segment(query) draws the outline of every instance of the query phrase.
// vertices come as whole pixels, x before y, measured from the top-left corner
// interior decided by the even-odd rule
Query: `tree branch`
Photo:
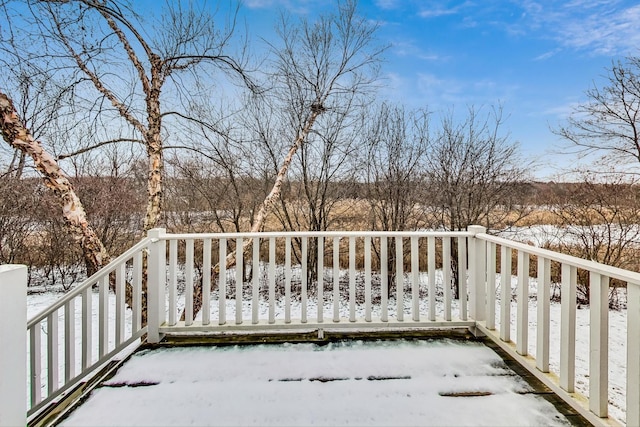
[[[120,138],[116,139],[103,141],[92,146],[83,148],[73,152],[65,154],[61,154],[56,157],[57,160],[60,160],[71,157],[88,152],[94,149],[107,145],[121,142],[125,142],[144,143],[144,141],[138,139],[124,138]]]

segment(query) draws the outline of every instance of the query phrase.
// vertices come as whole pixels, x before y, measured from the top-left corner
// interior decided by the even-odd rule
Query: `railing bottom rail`
[[[361,331],[394,330],[400,331],[426,329],[455,329],[466,328],[471,329],[475,327],[475,322],[470,320],[465,321],[454,319],[450,321],[400,321],[390,320],[386,322],[358,320],[354,322],[328,322],[286,323],[280,320],[273,323],[263,321],[253,324],[238,324],[230,323],[222,325],[204,325],[200,322],[196,322],[186,327],[184,322],[179,322],[174,326],[160,326],[159,333],[169,336],[174,334],[191,335],[214,333],[219,333],[279,331],[326,330],[324,331],[342,330]]]

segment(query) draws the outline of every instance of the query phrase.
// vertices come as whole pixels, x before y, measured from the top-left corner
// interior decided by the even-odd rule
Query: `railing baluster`
[[[487,242],[487,255],[486,260],[487,282],[487,293],[486,302],[487,306],[486,311],[486,325],[488,329],[493,330],[495,329],[495,310],[496,288],[496,260],[497,256],[495,243]]]
[[[396,285],[397,311],[396,316],[398,321],[404,321],[404,299],[403,288],[404,284],[403,275],[403,241],[402,237],[396,236],[396,272],[395,277]]]
[[[41,402],[42,398],[41,391],[42,385],[42,381],[41,377],[42,373],[42,367],[41,365],[42,355],[41,332],[42,324],[39,322],[30,329],[30,398],[32,407]]]
[[[126,264],[123,262],[116,271],[116,289],[115,293],[116,305],[116,316],[115,345],[118,346],[124,341],[125,329],[125,286]]]
[[[64,347],[65,355],[65,382],[70,381],[75,375],[75,344],[76,346],[75,337],[75,299],[72,299],[65,304],[64,319],[65,317],[65,349]]]
[[[501,278],[501,308],[500,339],[506,342],[510,341],[511,319],[511,291],[512,251],[509,247],[502,245],[501,248],[501,266],[500,270]]]
[[[236,317],[235,321],[238,325],[243,323],[243,314],[242,310],[243,294],[243,263],[244,259],[243,242],[243,238],[236,238],[236,264],[235,268],[236,276],[236,288],[235,317]]]
[[[185,326],[189,326],[193,324],[194,312],[194,239],[187,239],[185,242],[185,297]]]
[[[381,321],[386,322],[388,321],[388,249],[388,236],[384,236],[380,238],[380,271],[381,279],[380,277],[381,295]]]
[[[307,323],[307,290],[308,268],[308,238],[303,236],[301,244],[301,323]]]
[[[339,251],[340,237],[334,237],[333,242],[333,309],[333,322],[340,322],[340,312],[339,314],[340,306],[340,284],[339,282],[340,278]]]
[[[322,324],[323,320],[324,292],[324,239],[321,235],[317,239],[317,255],[318,259],[317,268],[317,322]]]
[[[640,392],[640,283],[627,282],[627,354],[626,391],[626,426],[636,426],[640,425]]]
[[[104,356],[108,351],[108,342],[109,332],[108,328],[109,312],[109,275],[105,275],[100,281],[99,286],[98,318],[98,353],[100,358]]]
[[[436,269],[436,242],[435,237],[429,236],[428,241],[427,255],[428,257],[428,298],[429,306],[428,310],[429,314],[429,320],[434,321],[436,320],[436,275],[435,277]]]
[[[591,271],[589,284],[590,290],[590,332],[589,373],[589,409],[599,417],[607,417],[608,413],[608,304],[609,278]]]
[[[268,322],[271,324],[275,323],[275,271],[276,251],[275,238],[271,237],[269,240],[269,270],[268,274],[269,276],[269,305]]]
[[[206,238],[203,242],[203,260],[202,293],[202,306],[201,310],[202,316],[202,325],[209,325],[211,321],[211,284],[212,268],[211,263],[212,239]]]
[[[575,389],[575,350],[576,328],[576,294],[577,272],[576,267],[566,264],[562,264],[561,295],[561,332],[560,355],[560,385],[562,389],[572,394]]]
[[[258,324],[259,320],[259,298],[260,276],[260,258],[259,254],[260,250],[260,237],[253,237],[253,247],[252,280],[252,324]]]
[[[518,251],[518,286],[517,290],[518,294],[517,309],[517,334],[516,351],[521,355],[528,356],[528,322],[529,276],[529,255],[523,251]]]
[[[218,322],[220,326],[226,324],[226,238],[219,238],[219,261],[220,269],[219,267],[218,288]]]
[[[443,259],[442,269],[443,273],[442,276],[444,299],[444,317],[445,321],[451,321],[452,318],[451,313],[452,300],[451,279],[451,237],[444,237],[442,241]]]
[[[371,238],[367,235],[364,239],[364,246],[365,280],[365,322],[372,322],[372,305],[371,272]]]
[[[419,304],[419,243],[417,235],[410,238],[411,276],[412,307],[412,321],[420,321]]]
[[[57,309],[47,317],[47,367],[48,379],[47,384],[48,394],[51,394],[58,389],[59,371],[58,343],[59,339],[58,326],[59,317]]]
[[[90,367],[92,360],[92,292],[91,287],[89,287],[82,292],[82,364],[83,370]]]
[[[550,297],[551,275],[550,260],[539,256],[538,258],[537,279],[537,323],[536,366],[541,372],[549,372],[550,333]]]
[[[134,333],[138,331],[142,328],[141,324],[142,314],[142,275],[143,255],[142,251],[135,253],[133,260],[133,266],[132,281],[133,293],[132,326],[132,332]]]
[[[466,321],[468,317],[467,288],[467,237],[458,237],[458,283],[460,315],[460,320]]]
[[[171,239],[169,242],[169,275],[168,298],[168,322],[169,326],[175,326],[177,322],[177,278],[178,256],[178,243],[177,239]],[[185,295],[185,309],[186,311],[186,306],[188,298]],[[185,317],[187,317],[185,310]]]
[[[291,278],[292,274],[291,269],[291,237],[287,236],[285,240],[285,323],[291,323]]]
[[[356,286],[355,266],[356,244],[355,237],[351,236],[353,237],[349,237],[349,322],[356,322],[355,313]]]

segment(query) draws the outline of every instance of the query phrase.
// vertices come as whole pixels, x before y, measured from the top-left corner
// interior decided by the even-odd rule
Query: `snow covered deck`
[[[439,339],[435,340],[331,343],[327,345],[298,344],[216,347],[176,347],[138,352],[110,378],[93,391],[90,397],[60,424],[66,426],[133,426],[156,425],[229,426],[342,426],[346,425],[389,426],[460,426],[464,425],[487,426],[556,426],[571,425],[566,417],[509,368],[494,351],[480,343]]]

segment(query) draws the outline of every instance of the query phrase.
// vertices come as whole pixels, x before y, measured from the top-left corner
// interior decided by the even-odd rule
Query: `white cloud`
[[[425,18],[433,18],[450,15],[459,14],[465,9],[472,5],[472,2],[466,1],[461,3],[450,6],[440,4],[443,2],[432,2],[427,6],[423,7],[418,13],[419,16]]]
[[[404,40],[399,40],[392,42],[393,53],[401,57],[412,57],[421,60],[433,62],[434,61],[445,61],[449,59],[449,57],[440,55],[431,51],[426,50],[421,47],[412,40],[406,39]]]
[[[446,106],[464,104],[470,94],[465,88],[465,84],[455,79],[440,78],[433,74],[423,73],[418,73],[416,88],[423,98],[427,100],[428,104],[437,108],[442,108]]]
[[[399,8],[401,4],[401,0],[375,0],[375,4],[378,8],[386,10],[390,10]]]
[[[438,17],[443,16],[456,14],[460,11],[458,7],[447,9],[443,8],[435,9],[426,9],[419,12],[419,16],[426,18]]]
[[[640,5],[620,0],[575,0],[564,4],[550,0],[542,1],[525,0],[520,5],[523,10],[522,18],[515,24],[508,26],[508,31],[514,34],[537,32],[546,35],[556,41],[561,48],[584,52],[591,54],[611,56],[635,53],[640,45]],[[545,59],[558,51],[550,51],[535,59]]]
[[[550,51],[545,52],[541,54],[534,58],[534,60],[539,61],[545,60],[550,58],[556,55],[562,51],[562,49],[561,48],[557,48]]]
[[[530,113],[530,115],[535,117],[544,116],[554,116],[559,119],[565,119],[572,115],[577,107],[579,107],[583,103],[575,101],[571,101],[564,104],[557,105],[549,107],[541,111],[535,112]]]
[[[434,74],[424,73],[418,73],[413,88],[414,93],[427,100],[429,105],[437,109],[446,108],[452,105],[474,105],[478,106],[492,104],[506,103],[513,99],[514,95],[520,88],[516,85],[497,81],[489,79],[473,80],[464,80],[446,77],[441,77]]]
[[[250,9],[261,9],[282,8],[293,13],[302,14],[308,14],[311,6],[315,3],[311,0],[245,0],[244,5]]]

